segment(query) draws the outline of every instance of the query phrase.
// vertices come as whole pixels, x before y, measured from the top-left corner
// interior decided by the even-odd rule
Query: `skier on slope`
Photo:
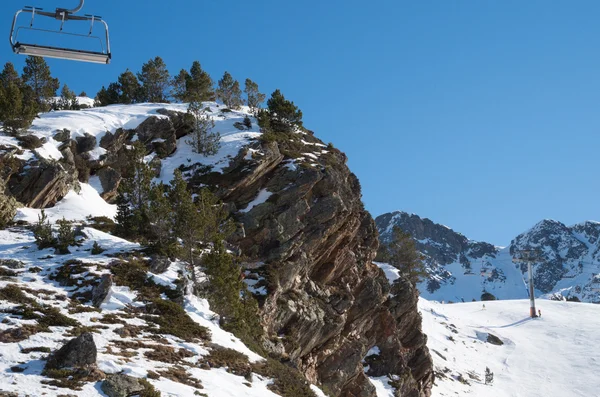
[[[541,314],[541,309],[538,309],[538,317],[539,317],[543,316]]]

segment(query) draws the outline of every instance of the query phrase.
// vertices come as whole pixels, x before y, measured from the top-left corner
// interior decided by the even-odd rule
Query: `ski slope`
[[[542,318],[529,319],[529,300],[513,300],[485,302],[485,311],[482,302],[446,304],[420,299],[419,307],[423,317],[423,328],[428,337],[428,346],[434,361],[436,376],[432,397],[472,395],[486,397],[587,397],[600,396],[600,354],[596,350],[600,342],[600,306],[592,304],[537,300],[537,306],[542,312]],[[486,366],[494,373],[493,385],[485,385],[483,380]],[[501,338],[505,345],[498,346],[485,342],[489,333]],[[461,375],[469,384],[458,381]],[[474,380],[469,373],[480,378]]]

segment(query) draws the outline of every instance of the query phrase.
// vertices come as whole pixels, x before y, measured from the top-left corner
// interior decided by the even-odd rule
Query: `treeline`
[[[17,72],[13,64],[9,62],[5,64],[0,75],[0,121],[5,131],[11,134],[15,134],[29,127],[38,113],[53,110],[76,110],[83,107],[78,102],[76,94],[65,84],[62,88],[60,98],[55,100],[57,90],[61,87],[58,79],[53,77],[49,67],[43,58],[28,56],[21,74]],[[79,96],[86,96],[84,91]]]
[[[101,88],[96,97],[97,106],[104,106],[114,104],[128,104],[148,102],[165,103],[173,101],[193,103],[220,100],[227,108],[238,109],[245,104],[254,109],[258,109],[267,97],[259,91],[258,84],[250,79],[245,80],[244,90],[242,91],[239,81],[235,80],[229,72],[225,72],[216,85],[210,75],[201,66],[200,62],[194,61],[189,71],[184,69],[174,76],[170,74],[165,63],[161,57],[155,57],[142,65],[141,71],[134,73],[128,69],[118,76],[117,81]],[[244,92],[247,98],[242,97]]]

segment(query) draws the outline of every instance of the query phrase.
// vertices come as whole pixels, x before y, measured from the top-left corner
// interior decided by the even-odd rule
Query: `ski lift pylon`
[[[104,64],[109,64],[112,58],[110,47],[109,31],[108,24],[99,16],[91,15],[87,14],[83,16],[73,15],[83,8],[84,0],[79,0],[79,5],[73,9],[57,8],[55,12],[46,12],[40,8],[27,6],[15,13],[10,34],[10,42],[13,52],[18,54],[62,59]],[[100,42],[100,51],[92,51],[70,48],[58,47],[20,42],[18,39],[18,34],[21,29],[54,33],[82,37],[98,39]],[[63,32],[64,23],[68,21],[86,21],[90,22],[90,29],[88,34],[76,34]],[[60,21],[60,28],[58,31],[38,29],[33,27],[34,21],[37,16],[51,18]],[[100,37],[92,36],[94,26],[95,22],[104,25],[105,37],[105,46]],[[24,26],[17,27],[18,18],[21,13],[27,13],[31,14],[31,21],[28,27]]]

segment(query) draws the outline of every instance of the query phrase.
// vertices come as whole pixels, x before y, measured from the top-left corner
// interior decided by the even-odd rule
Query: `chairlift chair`
[[[111,54],[108,24],[99,16],[86,14],[83,16],[73,15],[83,8],[84,0],[79,0],[79,5],[73,9],[57,8],[55,12],[46,12],[40,8],[27,6],[16,12],[13,21],[10,36],[10,43],[14,53],[18,54],[35,56],[79,61],[103,64],[109,64],[111,60]],[[22,42],[18,41],[18,35],[21,30],[37,31],[47,33],[52,33],[94,39],[100,41],[100,51],[91,51],[79,49],[49,46]],[[86,21],[90,23],[89,34],[82,34],[68,33],[63,31],[64,25],[66,21]],[[58,31],[34,28],[34,21],[36,16],[51,18],[60,21],[60,28]],[[18,18],[21,13],[27,13],[31,14],[31,20],[28,26],[21,26],[17,27]],[[93,30],[96,22],[104,25],[105,44],[99,36],[93,36]]]

